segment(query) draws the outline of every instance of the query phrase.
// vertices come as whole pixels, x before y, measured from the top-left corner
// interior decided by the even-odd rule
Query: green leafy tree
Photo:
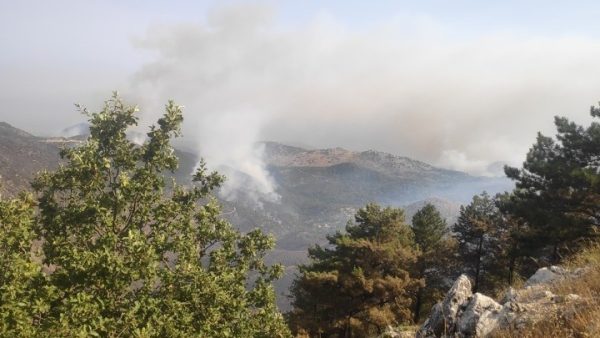
[[[581,245],[584,240],[594,236],[597,228],[600,224],[600,124],[595,120],[587,127],[580,126],[565,118],[555,117],[557,132],[556,139],[539,134],[535,143],[530,150],[524,163],[522,169],[506,167],[505,174],[516,182],[516,188],[505,210],[526,222],[529,229],[528,236],[523,240],[531,247],[542,251],[549,247],[551,261],[555,263],[560,261],[564,255],[572,253]],[[600,117],[600,108],[591,107],[591,115],[595,118]]]
[[[412,228],[415,240],[420,252],[416,265],[416,277],[424,280],[425,285],[418,288],[415,296],[414,307],[414,314],[413,319],[415,323],[419,322],[422,315],[427,311],[442,297],[446,287],[446,278],[453,273],[454,268],[452,264],[456,248],[455,242],[449,235],[448,226],[436,208],[431,204],[426,204],[423,208],[417,211],[412,219]]]
[[[32,244],[36,238],[33,228],[34,217],[33,212],[35,203],[30,194],[22,194],[19,198],[4,200],[0,198],[0,337],[38,337],[40,330],[41,321],[49,310],[48,300],[53,294],[53,288],[48,284],[37,255]]]
[[[403,209],[385,208],[369,203],[365,208],[359,210],[356,214],[354,223],[349,222],[344,233],[339,232],[328,237],[329,245],[325,247],[316,246],[308,251],[311,263],[300,267],[300,272],[292,287],[293,309],[290,315],[290,322],[295,331],[304,332],[311,336],[333,336],[342,337],[367,336],[381,333],[386,326],[411,321],[411,299],[421,282],[409,274],[414,265],[418,253],[415,249],[412,231],[404,220]]]
[[[136,108],[125,104],[115,95],[98,114],[82,110],[89,118],[91,135],[83,145],[60,152],[64,163],[57,171],[43,173],[32,183],[37,194],[39,215],[33,220],[31,210],[34,203],[29,199],[0,203],[0,219],[2,226],[3,266],[13,267],[11,272],[4,269],[2,283],[1,328],[17,336],[26,336],[36,330],[37,336],[64,337],[289,337],[285,322],[276,309],[271,281],[281,274],[281,266],[266,266],[263,261],[264,253],[274,245],[273,239],[256,230],[242,235],[220,216],[220,210],[211,193],[224,179],[216,173],[208,173],[202,162],[194,175],[194,185],[187,188],[167,181],[164,175],[178,167],[170,139],[179,134],[182,117],[181,108],[169,101],[166,112],[150,130],[143,145],[138,146],[126,138],[126,130],[137,123]],[[43,239],[41,257],[44,264],[54,270],[48,274],[40,274],[40,263],[34,265],[28,254],[35,238]]]

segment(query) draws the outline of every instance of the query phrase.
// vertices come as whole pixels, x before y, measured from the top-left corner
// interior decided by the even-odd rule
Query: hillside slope
[[[32,135],[3,122],[0,122],[0,192],[7,195],[13,195],[25,188],[29,188],[29,182],[36,172],[45,169],[52,169],[58,166],[59,160],[59,149],[58,145],[54,143],[46,142],[42,139]]]
[[[342,228],[351,217],[357,208],[371,202],[397,206],[406,206],[415,203],[407,214],[407,221],[414,213],[418,202],[431,198],[435,198],[444,211],[446,217],[451,223],[458,214],[458,206],[469,201],[472,196],[485,190],[492,194],[512,189],[512,183],[505,178],[476,177],[465,173],[436,167],[423,162],[404,157],[371,150],[359,152],[339,148],[310,150],[297,147],[288,146],[273,142],[264,142],[264,160],[281,196],[280,204],[265,202],[262,207],[276,215],[285,209],[285,221],[279,227],[275,226],[274,231],[284,235],[292,228],[296,234],[298,230],[311,229],[311,232],[329,232]]]

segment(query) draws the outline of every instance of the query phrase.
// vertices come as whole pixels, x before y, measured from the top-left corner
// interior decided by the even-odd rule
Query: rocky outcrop
[[[560,267],[540,268],[526,283],[524,288],[517,290],[510,288],[505,295],[500,303],[489,297],[479,293],[472,294],[470,281],[466,275],[461,275],[455,282],[443,301],[434,306],[428,318],[416,334],[417,338],[448,337],[446,338],[487,337],[496,329],[510,327],[518,329],[526,327],[532,323],[536,322],[557,311],[563,304],[577,302],[581,297],[574,295],[558,296],[550,291],[550,284],[562,279],[581,275],[585,270],[579,269],[572,272]]]
[[[471,283],[466,275],[461,275],[455,282],[442,302],[437,304],[433,307],[430,315],[418,333],[417,337],[440,337],[456,331],[456,327],[461,308],[465,304],[472,298]]]
[[[477,292],[468,302],[461,314],[457,319],[456,332],[460,332],[467,336],[476,336],[480,337],[488,335],[498,324],[502,317],[503,306],[498,303],[491,298]]]
[[[546,267],[537,270],[535,274],[530,277],[527,281],[525,287],[540,284],[546,284],[563,278],[569,272],[565,269],[557,266],[552,266],[548,268]]]

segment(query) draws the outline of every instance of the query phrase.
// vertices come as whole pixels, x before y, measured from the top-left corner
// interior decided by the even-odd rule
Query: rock
[[[470,300],[457,322],[457,332],[466,337],[484,337],[496,328],[500,319],[503,306],[498,303],[491,298],[477,292]]]
[[[556,266],[552,266],[549,268],[546,267],[538,269],[534,275],[533,275],[526,281],[525,286],[532,286],[538,284],[547,284],[555,281],[564,277],[570,273],[566,269]]]
[[[454,332],[457,321],[457,317],[461,308],[472,297],[471,287],[471,283],[468,277],[464,274],[458,277],[442,302],[437,304],[433,307],[429,317],[417,333],[417,337],[441,337],[442,335]]]
[[[472,294],[470,282],[466,275],[461,275],[455,282],[443,301],[434,306],[429,317],[418,331],[415,337],[422,338],[442,337],[447,338],[486,337],[495,330],[509,327],[519,330],[531,327],[531,324],[558,314],[566,303],[581,303],[581,297],[575,294],[557,295],[550,291],[550,284],[554,281],[566,278],[575,278],[582,272],[572,272],[560,267],[552,267],[539,269],[527,282],[525,288],[517,289],[509,288],[500,303],[485,295],[478,293]]]

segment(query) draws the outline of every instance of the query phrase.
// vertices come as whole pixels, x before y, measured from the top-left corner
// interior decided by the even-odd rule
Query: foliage
[[[177,168],[177,159],[170,144],[171,138],[179,135],[182,118],[181,108],[170,101],[166,108],[166,112],[150,130],[143,145],[139,146],[127,139],[127,129],[137,124],[136,107],[125,105],[116,95],[107,101],[102,112],[93,113],[83,110],[89,117],[91,135],[85,144],[61,151],[64,164],[57,171],[43,173],[32,183],[38,197],[39,215],[32,224],[31,217],[13,223],[22,226],[21,252],[29,247],[33,238],[42,238],[43,264],[53,268],[52,274],[34,278],[30,283],[41,279],[41,284],[29,290],[48,290],[43,297],[45,304],[38,311],[41,315],[33,320],[23,319],[32,326],[37,325],[40,335],[79,337],[97,336],[108,337],[126,336],[131,337],[277,337],[290,335],[282,318],[275,308],[271,281],[282,273],[279,265],[268,267],[262,262],[265,251],[273,247],[273,239],[256,230],[244,235],[234,230],[231,225],[220,217],[219,207],[210,194],[224,179],[216,173],[208,173],[204,164],[200,164],[193,178],[194,186],[187,188],[167,181],[163,175]],[[39,271],[39,265],[31,265],[23,252],[20,257],[32,271]],[[28,333],[29,328],[25,325],[13,332]],[[2,224],[16,216],[2,216]],[[25,315],[33,316],[36,312],[26,308]],[[37,306],[35,302],[25,301],[26,307]]]
[[[438,210],[432,204],[428,203],[422,208],[416,212],[412,219],[412,227],[415,237],[415,241],[419,247],[424,253],[434,251],[447,234],[448,232],[446,221],[441,216]]]
[[[498,276],[503,274],[504,265],[499,263],[503,258],[503,245],[501,241],[503,229],[502,217],[494,199],[484,192],[480,195],[474,196],[470,204],[461,208],[457,223],[453,227],[453,235],[458,243],[459,260],[463,266],[463,270],[474,279],[473,292],[484,291],[490,291],[495,288]]]
[[[416,243],[420,251],[416,266],[416,277],[424,280],[425,285],[418,288],[415,296],[414,307],[414,315],[413,319],[415,323],[419,322],[421,315],[426,314],[433,305],[442,298],[447,287],[446,277],[452,275],[453,271],[456,267],[452,264],[456,248],[455,241],[450,237],[446,222],[442,217],[437,209],[431,204],[426,204],[423,208],[417,211],[412,219],[412,229],[414,233]]]
[[[346,233],[337,233],[328,237],[329,247],[316,246],[308,251],[311,263],[300,267],[300,274],[292,285],[293,304],[294,308],[290,315],[290,321],[293,329],[298,332],[303,331],[312,336],[366,336],[374,334],[381,334],[387,325],[410,321],[410,303],[415,290],[422,284],[409,273],[414,265],[418,253],[415,249],[412,231],[404,221],[403,209],[383,208],[374,204],[369,204],[355,214],[355,223],[349,223],[346,228]]]
[[[47,300],[53,293],[53,287],[48,285],[40,264],[36,261],[32,246],[35,236],[33,229],[33,212],[34,202],[30,194],[22,194],[19,198],[4,200],[0,199],[0,337],[37,337],[41,318],[46,315],[49,309]]]
[[[600,223],[600,124],[594,120],[586,129],[565,118],[555,117],[557,132],[556,139],[539,134],[535,143],[530,150],[522,169],[505,167],[506,175],[516,181],[516,188],[510,201],[506,206],[506,211],[523,219],[529,228],[525,241],[534,249],[550,248],[553,263],[560,261],[565,254],[573,253],[583,242],[582,240],[594,236]],[[600,118],[600,109],[591,107],[591,117]]]

